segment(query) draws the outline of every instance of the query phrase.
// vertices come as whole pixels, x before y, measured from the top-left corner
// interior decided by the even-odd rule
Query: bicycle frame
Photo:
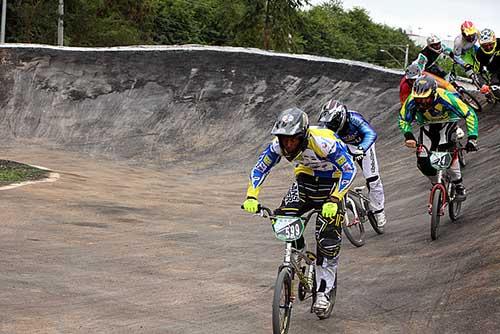
[[[301,269],[292,254],[296,254],[299,263],[301,259],[309,266],[314,265],[316,258],[315,254],[311,252],[305,252],[305,254],[301,252],[297,249],[293,247],[293,242],[285,242],[285,247],[282,264],[279,266],[278,271],[279,272],[285,268],[289,268],[291,272],[292,279],[297,275],[298,279],[306,289],[309,292],[313,291],[313,286],[314,282],[310,282],[308,279],[308,273],[302,273]],[[272,215],[271,210],[266,207],[261,207],[260,215],[265,218],[270,218],[268,219],[273,220],[276,216]],[[317,210],[313,210],[307,215],[303,224],[307,224],[313,215],[320,212]]]
[[[441,189],[441,205],[438,214],[443,217],[445,209],[449,202],[450,184],[449,175],[448,177],[447,171],[451,165],[446,168],[441,168],[437,170],[437,176],[436,184],[432,187],[429,198],[428,206],[428,210],[429,214],[432,214],[432,203],[436,189]],[[454,147],[452,153],[451,151],[452,157],[451,162],[458,158],[458,148]],[[422,150],[425,146],[421,143],[419,149]]]

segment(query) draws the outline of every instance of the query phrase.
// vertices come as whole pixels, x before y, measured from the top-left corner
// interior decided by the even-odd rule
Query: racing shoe
[[[455,189],[455,196],[457,201],[465,201],[466,197],[466,189],[462,183],[457,183]]]
[[[329,309],[331,304],[327,294],[323,292],[317,292],[315,304],[314,302],[313,306],[313,310],[315,314],[321,317],[327,313]]]
[[[377,213],[375,213],[374,216],[377,222],[378,229],[382,232],[384,232],[384,227],[387,221],[386,220],[385,212],[383,211]]]

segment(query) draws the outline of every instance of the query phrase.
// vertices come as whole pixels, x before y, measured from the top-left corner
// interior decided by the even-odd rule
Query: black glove
[[[351,153],[355,161],[360,162],[362,161],[365,156],[365,152],[363,151],[362,147],[358,147],[356,150]]]
[[[475,139],[468,139],[468,140],[465,146],[465,150],[468,152],[474,151],[478,151],[477,143]]]

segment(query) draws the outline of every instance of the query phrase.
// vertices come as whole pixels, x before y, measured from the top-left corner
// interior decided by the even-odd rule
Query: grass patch
[[[0,160],[0,186],[27,181],[39,180],[48,177],[49,171],[43,170],[24,164],[8,160]]]

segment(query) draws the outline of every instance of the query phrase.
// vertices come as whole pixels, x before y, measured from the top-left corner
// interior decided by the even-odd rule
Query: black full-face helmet
[[[326,104],[324,104],[321,110],[319,121],[321,123],[331,130],[335,132],[340,132],[343,128],[346,122],[347,118],[347,108],[344,104],[339,101],[334,99],[330,99]]]
[[[282,152],[286,159],[290,161],[294,160],[299,154],[307,148],[307,131],[309,127],[309,122],[307,114],[297,107],[292,107],[294,108],[287,109],[281,112],[271,132],[272,134],[277,136],[279,141]],[[292,152],[287,151],[282,141],[287,137],[293,137],[298,138],[300,142],[296,149]]]

